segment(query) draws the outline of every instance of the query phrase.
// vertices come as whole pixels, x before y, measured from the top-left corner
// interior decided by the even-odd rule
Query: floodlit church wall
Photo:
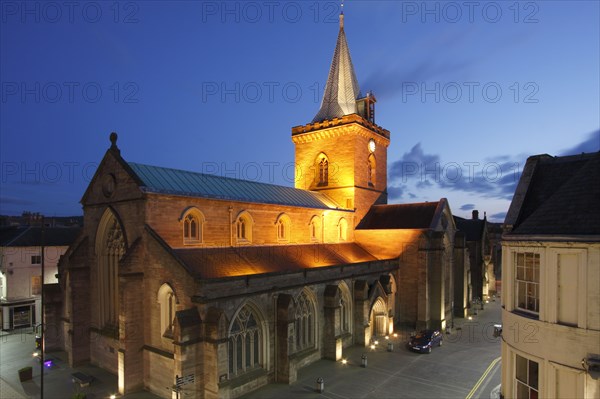
[[[198,246],[203,247],[224,247],[244,245],[267,245],[317,243],[322,242],[324,232],[325,242],[338,242],[338,225],[341,218],[346,219],[349,227],[346,241],[353,241],[353,232],[351,228],[353,221],[353,212],[241,202],[225,201],[200,198],[158,195],[148,195],[146,205],[147,223],[172,247],[177,248]],[[202,226],[202,240],[196,244],[186,245],[183,239],[183,216],[192,208],[197,209],[205,217]],[[237,242],[236,220],[243,211],[251,218],[252,238],[246,242]],[[276,221],[285,214],[290,222],[289,237],[283,240],[278,237]],[[310,223],[315,215],[319,220],[319,230],[314,240],[311,236]]]
[[[297,166],[296,171],[296,188],[305,189],[316,189],[328,187],[335,187],[354,186],[355,182],[354,175],[354,166],[355,136],[352,134],[344,134],[353,128],[346,126],[329,129],[319,138],[315,133],[313,140],[300,143],[296,143],[295,152],[296,156],[295,161]],[[328,182],[327,186],[319,187],[317,159],[321,153],[327,157],[328,163]],[[330,134],[335,136],[335,140],[330,138]],[[340,205],[345,205],[340,202]]]

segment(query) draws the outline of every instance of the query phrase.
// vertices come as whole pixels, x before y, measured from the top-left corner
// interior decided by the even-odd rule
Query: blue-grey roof
[[[128,164],[143,184],[142,189],[147,192],[181,195],[186,196],[240,201],[247,202],[273,204],[324,209],[334,209],[338,206],[330,198],[323,194],[289,187],[194,172],[128,162]]]

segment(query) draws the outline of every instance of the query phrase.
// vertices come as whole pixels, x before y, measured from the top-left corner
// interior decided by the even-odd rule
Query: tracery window
[[[96,241],[96,250],[98,265],[99,322],[102,327],[109,326],[116,327],[118,319],[118,270],[119,262],[125,251],[125,238],[120,224],[114,214],[108,209],[104,214],[99,224]]]
[[[277,233],[277,237],[278,241],[283,241],[287,242],[290,240],[291,222],[290,218],[287,215],[283,214],[278,217],[276,223]]]
[[[186,212],[183,218],[183,238],[184,244],[190,244],[201,243],[203,238],[203,232],[204,216],[198,209],[192,208]]]
[[[341,287],[340,313],[340,321],[341,323],[340,328],[341,332],[345,333],[346,332],[350,332],[351,312],[351,304],[350,300],[349,293],[345,287]]]
[[[238,375],[261,366],[262,338],[262,332],[256,316],[250,307],[244,306],[238,313],[231,326],[228,339],[228,353],[229,371],[230,377]]]
[[[295,327],[296,345],[296,350],[302,350],[314,346],[315,340],[315,313],[313,304],[304,291],[296,299]]]
[[[329,161],[324,154],[320,154],[317,158],[316,164],[317,178],[317,186],[327,186],[329,179]]]
[[[236,237],[238,243],[247,243],[252,241],[252,220],[250,216],[247,212],[243,212],[243,213],[239,215],[236,221]]]

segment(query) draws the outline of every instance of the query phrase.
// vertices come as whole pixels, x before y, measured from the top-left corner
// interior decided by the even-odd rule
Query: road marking
[[[465,399],[471,399],[474,394],[491,371],[496,364],[501,360],[501,357],[497,357],[499,358],[494,359],[472,389],[466,397]]]

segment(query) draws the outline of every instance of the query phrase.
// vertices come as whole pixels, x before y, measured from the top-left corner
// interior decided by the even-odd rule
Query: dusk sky
[[[26,210],[51,215],[82,215],[80,200],[96,168],[110,144],[109,133],[116,130],[122,156],[129,161],[293,186],[294,148],[291,139],[291,127],[309,123],[317,113],[338,34],[339,1],[223,1],[41,2],[1,1],[0,37],[1,110],[0,115],[0,214],[20,214]],[[391,204],[448,199],[454,215],[467,217],[476,209],[493,221],[502,222],[527,156],[538,154],[563,155],[600,150],[600,10],[598,1],[529,1],[463,2],[345,1],[345,31],[362,94],[372,91],[377,98],[376,123],[392,132],[388,156],[388,189]]]

